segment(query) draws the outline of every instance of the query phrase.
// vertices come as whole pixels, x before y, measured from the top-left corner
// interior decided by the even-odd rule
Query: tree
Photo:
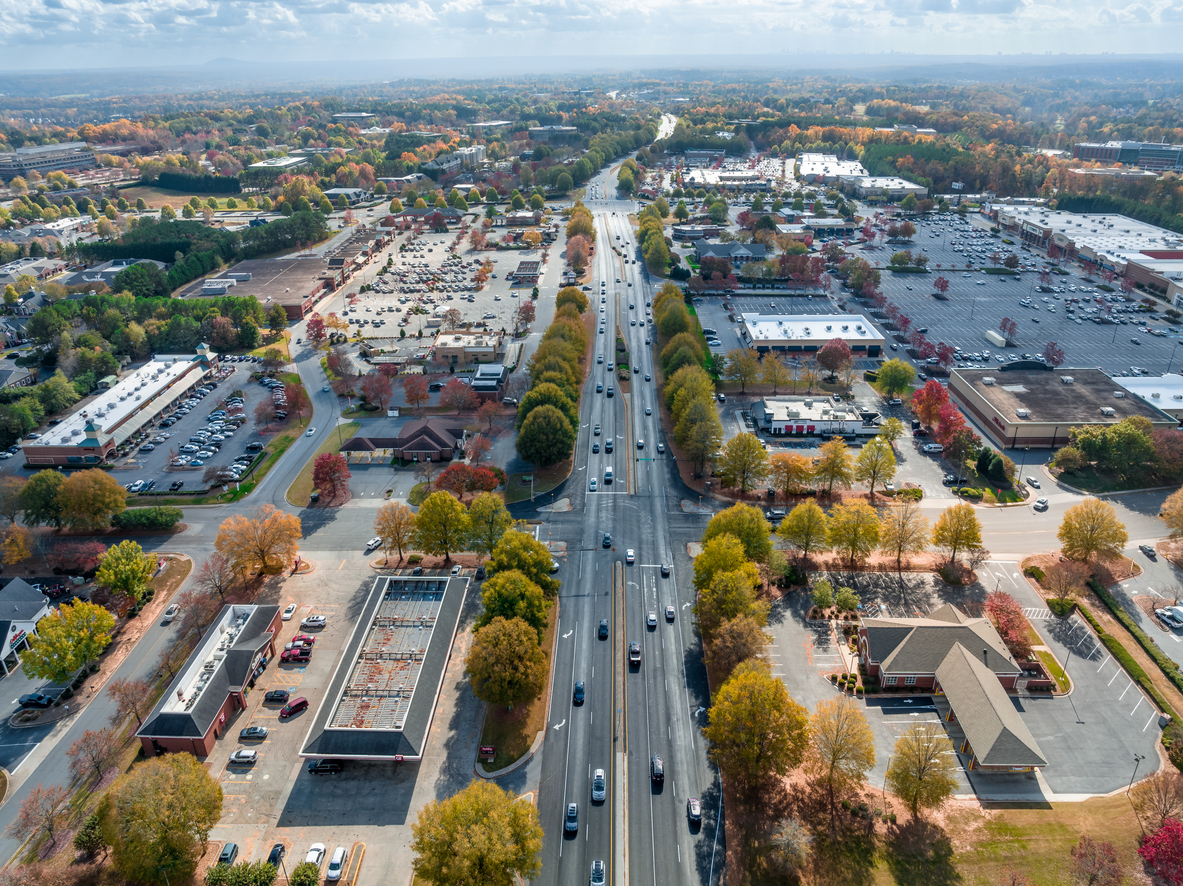
[[[202,636],[220,613],[222,607],[219,601],[195,588],[182,591],[173,600],[179,608],[179,615],[177,623],[177,636],[183,642],[191,636]]]
[[[766,561],[772,549],[770,525],[758,508],[744,503],[739,503],[714,515],[710,521],[701,539],[704,543],[717,536],[724,534],[731,534],[740,540],[749,559],[761,563]]]
[[[76,779],[83,780],[93,771],[96,776],[96,781],[101,781],[107,768],[115,761],[121,749],[121,741],[115,729],[108,728],[96,731],[87,730],[71,744],[67,754],[71,759],[69,767],[71,775]]]
[[[518,410],[517,425],[520,429],[525,420],[534,409],[542,405],[551,405],[560,410],[574,428],[578,423],[578,408],[571,398],[556,384],[551,382],[539,382],[521,400]]]
[[[3,557],[4,566],[14,566],[32,557],[34,541],[32,532],[26,527],[13,524],[5,530],[0,547]]]
[[[1106,558],[1119,556],[1127,544],[1129,537],[1125,525],[1117,519],[1116,513],[1112,505],[1093,497],[1087,497],[1066,511],[1057,534],[1060,541],[1063,555],[1073,560],[1086,561],[1093,556]]]
[[[1042,354],[1046,362],[1056,367],[1062,365],[1065,360],[1065,354],[1062,348],[1060,348],[1056,342],[1048,342]]]
[[[298,516],[280,511],[269,504],[263,504],[253,518],[245,515],[233,515],[220,524],[214,548],[225,557],[239,573],[245,576],[248,570],[257,569],[261,572],[280,570],[294,559],[302,533],[301,521]]]
[[[43,834],[51,839],[51,844],[55,844],[58,831],[65,825],[72,812],[69,803],[73,792],[65,785],[53,785],[48,787],[39,784],[29,792],[21,803],[17,816],[9,827],[7,833],[20,840],[34,840]]]
[[[20,501],[24,522],[32,526],[47,524],[61,528],[62,507],[59,493],[65,479],[62,473],[54,470],[42,470],[33,475],[25,484],[20,493]]]
[[[805,486],[812,477],[813,469],[812,461],[805,456],[794,453],[774,453],[769,460],[769,480],[773,487],[787,499],[790,493]]]
[[[419,408],[429,400],[429,383],[426,377],[419,375],[407,375],[401,380],[404,391],[404,398],[409,406],[413,409]]]
[[[450,562],[450,553],[462,550],[468,536],[469,528],[468,516],[463,506],[457,499],[445,492],[437,492],[427,497],[420,506],[416,519],[416,543],[419,549],[431,555],[443,554],[445,563]]]
[[[566,416],[555,406],[546,404],[534,408],[523,422],[516,444],[517,451],[523,459],[542,468],[548,467],[570,456],[575,440],[575,431]]]
[[[465,454],[469,461],[470,465],[476,466],[481,464],[491,452],[493,443],[488,437],[479,434],[468,439],[465,445]]]
[[[809,728],[812,748],[811,766],[826,788],[831,818],[831,829],[836,828],[839,798],[845,791],[860,784],[875,762],[874,737],[865,716],[852,700],[844,696],[821,700],[810,719]]]
[[[801,553],[802,563],[807,563],[810,551],[821,550],[826,543],[829,527],[827,516],[814,499],[809,498],[794,507],[777,528],[777,536]]]
[[[957,759],[950,741],[942,728],[936,723],[915,723],[897,739],[886,775],[886,782],[891,791],[907,805],[913,817],[917,817],[921,810],[937,808],[950,798],[956,788]]]
[[[475,408],[479,401],[471,386],[460,378],[452,378],[444,386],[440,394],[440,405],[448,409],[455,409],[457,415],[463,410],[471,410]]]
[[[30,648],[22,654],[22,665],[27,675],[64,684],[78,670],[98,658],[110,641],[115,622],[114,616],[102,606],[77,599],[74,603],[66,603],[38,623],[36,636],[29,636]]]
[[[220,818],[223,796],[221,787],[200,762],[190,754],[169,754],[142,762],[117,780],[100,806],[103,836],[112,849],[112,860],[117,871],[129,881],[154,886],[184,882],[193,875],[211,829]]]
[[[697,397],[689,404],[675,426],[675,441],[695,470],[696,475],[701,475],[707,460],[718,451],[723,439],[723,429],[717,410],[712,402]]]
[[[874,508],[865,502],[858,500],[836,504],[829,513],[827,541],[831,548],[845,554],[848,561],[853,565],[865,559],[879,545],[879,523],[877,514]]]
[[[288,320],[285,309],[280,305],[276,303],[267,314],[267,321],[269,329],[276,334],[282,333],[287,327]]]
[[[723,486],[738,489],[742,494],[750,491],[758,481],[767,476],[768,470],[768,454],[760,440],[751,433],[742,433],[730,439],[725,445],[715,470]]]
[[[892,417],[887,419],[881,424],[878,436],[888,441],[888,443],[894,445],[895,441],[902,437],[906,430],[902,421],[897,418]]]
[[[999,330],[1005,337],[1008,345],[1013,343],[1017,337],[1017,322],[1005,316],[1000,322],[999,326]]]
[[[701,590],[694,610],[698,626],[705,642],[712,642],[719,627],[722,623],[741,616],[749,616],[762,626],[767,623],[769,604],[756,598],[756,589],[760,583],[759,572],[752,563],[742,563],[732,571],[719,571],[714,574],[709,585]]]
[[[759,620],[749,615],[740,615],[719,625],[706,651],[706,660],[716,680],[726,680],[738,665],[747,660],[757,658],[765,653],[770,645],[771,639]]]
[[[199,568],[194,578],[195,584],[201,591],[211,596],[215,594],[224,602],[226,593],[232,584],[234,577],[234,571],[233,567],[226,557],[216,552],[207,557]]]
[[[112,517],[126,509],[127,491],[109,472],[95,469],[72,472],[62,483],[58,494],[62,522],[71,529],[101,530],[109,527]]]
[[[4,517],[11,523],[15,523],[22,509],[21,500],[21,493],[27,482],[26,478],[9,476],[0,479],[0,516]]]
[[[882,364],[878,370],[878,385],[885,397],[894,398],[911,387],[916,375],[915,369],[912,365],[894,358]]]
[[[520,619],[534,629],[540,643],[546,627],[551,604],[541,587],[518,570],[509,570],[500,572],[483,583],[481,590],[481,598],[484,611],[475,623],[478,632],[497,618],[507,620]]]
[[[536,804],[525,798],[520,798],[488,781],[474,780],[467,788],[449,798],[431,802],[422,809],[412,827],[413,870],[418,877],[437,886],[467,886],[478,883],[484,886],[512,886],[519,881],[536,879],[541,871],[540,857],[543,835]]]
[[[948,551],[950,562],[955,562],[958,551],[974,549],[982,547],[981,525],[970,503],[959,503],[948,508],[939,516],[934,527],[932,541],[937,548]]]
[[[1131,790],[1131,802],[1143,826],[1153,832],[1160,828],[1167,819],[1178,819],[1183,812],[1183,775],[1177,771],[1164,769],[1139,782]]]
[[[493,400],[485,400],[477,410],[477,417],[478,421],[485,429],[485,434],[487,437],[492,436],[496,421],[502,412],[502,408],[498,403]]]
[[[853,355],[849,346],[842,338],[833,338],[819,349],[816,356],[817,362],[821,367],[829,372],[832,380],[836,377],[838,373],[853,363]]]
[[[1071,848],[1072,860],[1069,867],[1073,879],[1082,886],[1117,886],[1124,878],[1124,871],[1114,846],[1108,842],[1097,842],[1087,835],[1082,835],[1077,845]]]
[[[345,456],[339,453],[323,453],[314,460],[312,480],[314,487],[320,491],[327,501],[333,501],[342,493],[348,491],[348,481],[351,475]]]
[[[809,859],[813,837],[797,819],[789,818],[780,822],[769,840],[774,848],[775,858],[780,864],[791,871],[800,871],[805,867]]]
[[[320,315],[314,313],[307,319],[305,328],[308,341],[315,347],[319,347],[320,344],[324,342],[327,336],[324,320]]]
[[[544,690],[547,674],[546,657],[539,645],[539,632],[521,618],[508,619],[497,616],[475,634],[466,662],[466,672],[474,694],[479,700],[511,709],[538,696]]]
[[[374,529],[375,535],[381,539],[381,545],[387,562],[392,550],[397,550],[399,557],[398,563],[402,562],[404,553],[411,545],[415,536],[417,519],[415,513],[403,502],[386,502],[380,506],[375,520]]]
[[[1089,577],[1089,570],[1082,563],[1078,563],[1068,560],[1062,560],[1051,565],[1046,571],[1044,577],[1040,583],[1052,593],[1055,599],[1063,603],[1077,595],[1084,587]]]
[[[95,580],[98,585],[107,589],[114,595],[129,597],[138,603],[147,589],[147,585],[155,569],[155,564],[152,558],[144,554],[141,546],[128,538],[109,548],[102,557]]]
[[[753,352],[746,348],[738,347],[727,352],[723,377],[729,381],[741,383],[741,393],[746,392],[746,384],[755,382],[759,379],[761,372],[760,364]],[[663,334],[667,334],[663,328]]]
[[[73,384],[67,379],[65,374],[59,369],[51,377],[40,384],[37,389],[37,395],[43,406],[47,415],[57,414],[66,410],[80,399],[79,395]]]
[[[550,576],[551,563],[553,559],[545,544],[534,537],[531,533],[515,529],[504,532],[493,551],[492,556],[486,565],[488,575],[493,576],[507,570],[516,570],[522,573],[546,592],[547,597],[556,597],[561,583]]]
[[[937,422],[941,410],[949,401],[949,395],[947,389],[934,379],[930,379],[921,390],[913,394],[912,401],[912,407],[918,418],[926,425],[932,426]]]
[[[476,497],[469,506],[468,514],[470,526],[471,548],[490,556],[503,535],[513,524],[513,519],[506,508],[503,499],[489,491]]]
[[[694,587],[701,593],[710,588],[716,575],[749,568],[753,586],[759,579],[759,574],[754,564],[748,562],[742,543],[738,538],[726,533],[709,540],[702,547],[702,551],[694,560]]]
[[[813,477],[816,483],[825,485],[827,495],[832,495],[835,484],[848,489],[852,485],[854,474],[854,460],[845,442],[839,437],[835,437],[819,447],[819,455],[814,462]]]
[[[897,468],[896,460],[890,445],[885,441],[877,437],[867,442],[855,460],[854,469],[855,480],[866,482],[873,498],[875,484],[881,482],[886,483],[894,478]]]
[[[271,398],[264,398],[258,402],[253,412],[253,416],[257,425],[262,426],[269,424],[275,420],[277,416],[277,411],[275,403]]]
[[[771,385],[775,396],[779,387],[787,385],[791,379],[789,372],[783,363],[773,356],[767,355],[762,363],[761,381],[766,385]]]
[[[880,521],[880,548],[884,553],[893,554],[897,557],[897,570],[902,569],[902,557],[908,554],[918,554],[927,550],[931,536],[931,523],[921,514],[918,504],[912,500],[905,500],[885,510]]]
[[[1029,639],[1029,626],[1022,608],[1016,600],[1005,592],[995,591],[987,595],[984,608],[986,613],[993,623],[999,635],[1010,652],[1017,660],[1026,661],[1032,659],[1032,651]]]
[[[143,716],[153,708],[151,685],[147,680],[132,678],[121,678],[112,681],[107,687],[107,692],[115,702],[116,708],[111,717],[112,725],[118,727],[129,713],[137,718],[137,729],[142,726]]]
[[[1180,886],[1183,882],[1183,823],[1173,818],[1167,818],[1159,829],[1143,839],[1138,849],[1138,853],[1156,875],[1171,886]]]
[[[783,681],[772,676],[766,666],[759,662],[748,661],[739,665],[718,691],[709,714],[710,722],[703,732],[711,746],[711,756],[723,775],[745,802],[757,802],[769,780],[785,776],[803,762],[808,742],[808,712],[790,697]]]

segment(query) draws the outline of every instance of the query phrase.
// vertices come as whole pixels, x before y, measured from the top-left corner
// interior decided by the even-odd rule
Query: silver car
[[[592,800],[596,802],[601,802],[605,800],[606,796],[606,781],[604,769],[595,769],[593,776],[591,794]]]

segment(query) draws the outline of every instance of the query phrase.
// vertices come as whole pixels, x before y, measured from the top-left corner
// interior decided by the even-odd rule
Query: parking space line
[[[1107,685],[1107,686],[1111,685],[1114,681],[1121,673],[1121,668],[1115,670],[1115,673]]]
[[[1152,712],[1151,716],[1148,720],[1142,731],[1145,732],[1146,730],[1151,724],[1158,716],[1158,712]]]
[[[1102,668],[1107,664],[1111,657],[1107,654],[1104,660],[1099,668],[1098,667],[1097,673],[1099,673]],[[1120,667],[1118,671],[1120,674]]]
[[[1133,715],[1141,704],[1144,699],[1142,695],[1139,693],[1138,701],[1134,709],[1131,709],[1130,716],[1134,716]]]
[[[1132,681],[1131,681],[1123,692],[1119,698],[1120,702],[1124,697],[1124,696],[1133,685]]]

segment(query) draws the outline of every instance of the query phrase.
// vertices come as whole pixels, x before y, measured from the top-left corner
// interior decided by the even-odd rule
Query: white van
[[[943,453],[944,449],[943,445],[935,443],[929,443],[922,446],[922,451],[926,453],[935,454]]]
[[[606,485],[613,483],[613,470],[611,466],[605,467],[604,481]]]

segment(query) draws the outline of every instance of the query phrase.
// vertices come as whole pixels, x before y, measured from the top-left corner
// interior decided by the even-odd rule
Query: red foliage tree
[[[1042,353],[1047,362],[1053,366],[1061,366],[1065,360],[1065,352],[1054,342],[1049,342]]]
[[[936,381],[930,379],[922,389],[914,393],[911,401],[913,409],[920,420],[927,425],[933,425],[938,421],[941,409],[949,401],[949,395],[947,389]]]
[[[474,469],[470,466],[461,462],[453,462],[435,479],[435,486],[439,489],[447,491],[462,500],[471,478]]]
[[[937,352],[937,348],[935,344],[922,335],[920,335],[918,343],[915,345],[919,359],[926,360],[936,356]]]
[[[939,276],[934,279],[933,284],[934,290],[944,295],[948,290],[951,282],[946,278],[942,276]]]
[[[492,446],[492,442],[485,436],[479,434],[468,439],[465,446],[465,451],[470,464],[476,465],[482,462],[491,450]]]
[[[851,350],[848,344],[842,338],[833,338],[819,349],[816,358],[819,365],[830,373],[832,378],[840,371],[851,364],[853,359]]]
[[[315,459],[313,471],[313,484],[329,502],[336,499],[339,493],[348,488],[348,480],[351,476],[346,458],[339,453],[323,453]]]
[[[466,491],[473,493],[480,492],[490,492],[497,488],[500,481],[494,472],[489,467],[474,467],[470,475],[466,487]]]
[[[66,573],[79,573],[84,574],[98,569],[101,557],[107,550],[106,546],[99,542],[62,542],[54,545],[48,556],[51,567],[61,570]]]
[[[1168,817],[1159,829],[1142,840],[1138,853],[1159,878],[1171,886],[1183,886],[1183,823]]]
[[[458,378],[452,378],[443,387],[440,397],[440,404],[448,409],[454,409],[458,415],[462,410],[475,408],[478,402],[478,398],[470,385]]]
[[[430,382],[422,375],[408,375],[403,378],[402,383],[404,391],[404,398],[409,406],[416,408],[420,407],[428,401],[429,397],[428,387]]]
[[[302,384],[287,384],[284,388],[286,398],[289,409],[295,411],[298,416],[302,418],[304,412],[310,405],[310,400],[306,391]]]
[[[1113,844],[1106,842],[1097,842],[1087,835],[1082,835],[1077,845],[1072,847],[1070,869],[1074,879],[1083,886],[1117,886],[1124,878],[1124,871]]]
[[[938,414],[937,424],[935,435],[937,442],[944,445],[965,428],[965,419],[961,412],[950,402],[946,402],[941,408]]]
[[[955,361],[955,349],[943,342],[939,342],[936,347],[936,356],[941,366],[947,370],[952,366]]]
[[[306,330],[305,334],[309,341],[315,345],[318,345],[325,341],[327,335],[323,318],[319,314],[315,314],[310,315],[306,322]]]
[[[119,737],[113,728],[99,730],[87,730],[71,744],[67,754],[71,759],[69,766],[70,774],[81,781],[93,773],[100,782],[106,770],[113,763],[120,746]]]
[[[39,783],[27,795],[21,804],[17,816],[9,827],[9,833],[21,840],[38,837],[43,833],[51,838],[51,843],[56,843],[57,832],[64,826],[71,812],[69,801],[73,792],[64,785],[54,785],[47,787]]]
[[[985,611],[994,624],[1002,640],[1017,661],[1027,661],[1032,657],[1032,651],[1028,635],[1028,624],[1020,605],[1015,599],[1005,592],[997,591],[988,594],[985,604]]]
[[[1003,334],[1008,342],[1013,342],[1017,336],[1017,322],[1005,316],[999,323],[999,329]]]
[[[393,393],[393,387],[389,377],[379,373],[371,373],[364,377],[362,383],[362,390],[368,402],[374,404],[380,409],[385,409],[389,403]]]

